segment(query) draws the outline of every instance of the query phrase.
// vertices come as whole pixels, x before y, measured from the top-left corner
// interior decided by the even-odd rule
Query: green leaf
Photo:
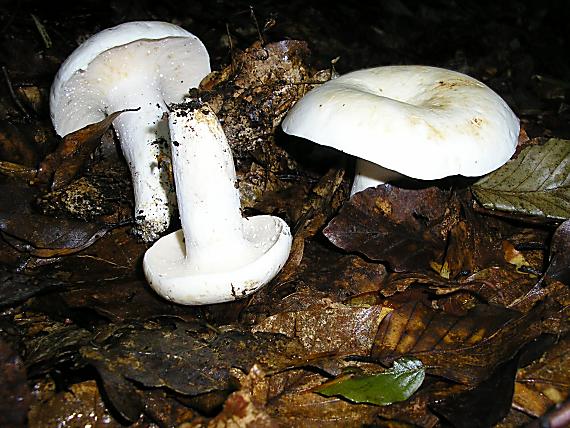
[[[411,358],[404,357],[395,361],[392,368],[380,374],[357,377],[350,377],[344,376],[329,383],[323,385],[316,389],[317,392],[326,396],[330,396],[339,395],[353,402],[360,403],[369,403],[379,405],[387,405],[408,399],[421,385],[425,377],[425,370],[420,360]]]
[[[534,145],[523,149],[517,158],[510,161],[501,168],[486,176],[473,185],[472,190],[478,201],[486,208],[507,211],[521,214],[558,219],[565,219],[570,218],[570,140],[551,139],[543,145]]]

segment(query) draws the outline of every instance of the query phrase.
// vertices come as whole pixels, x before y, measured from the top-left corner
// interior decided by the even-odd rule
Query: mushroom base
[[[179,230],[160,239],[146,252],[143,263],[145,275],[152,288],[163,297],[176,303],[188,305],[199,305],[219,303],[240,299],[254,292],[274,278],[286,262],[291,248],[292,238],[288,225],[278,217],[263,215],[243,220],[244,239],[250,243],[250,247],[245,251],[236,250],[235,258],[243,257],[240,265],[234,268],[219,269],[203,268],[192,261],[192,254],[186,255],[183,231]],[[224,261],[220,259],[219,263],[210,262],[209,265],[224,266]],[[196,248],[197,252],[204,249]]]

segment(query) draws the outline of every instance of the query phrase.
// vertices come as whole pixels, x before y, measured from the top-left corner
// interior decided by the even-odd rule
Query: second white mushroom
[[[168,116],[172,145],[172,162],[182,229],[158,240],[145,254],[143,264],[146,277],[153,289],[169,300],[179,303],[193,305],[217,303],[239,299],[255,291],[270,281],[284,265],[289,255],[292,239],[288,225],[281,218],[265,215],[246,218],[242,217],[232,153],[217,117],[209,107],[194,103],[175,106]]]

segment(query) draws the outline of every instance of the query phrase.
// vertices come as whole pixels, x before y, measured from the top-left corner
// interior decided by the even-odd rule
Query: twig
[[[29,119],[30,117],[29,113],[26,110],[23,105],[20,101],[13,89],[12,83],[9,76],[8,72],[5,66],[2,66],[2,71],[11,96],[14,102],[24,115],[26,119]]]
[[[249,7],[250,9],[250,13],[256,27],[258,34],[258,36],[262,46],[265,45],[265,42],[261,31],[256,17],[255,14],[253,6],[250,5]]]
[[[226,29],[228,41],[230,52],[230,57],[231,69],[232,75],[235,71],[234,59],[233,44],[229,27],[229,23],[226,23]]]
[[[51,39],[44,26],[38,18],[33,14],[31,14],[31,18],[32,18],[37,29],[43,41],[46,48],[47,49],[51,48],[53,44],[52,43]]]

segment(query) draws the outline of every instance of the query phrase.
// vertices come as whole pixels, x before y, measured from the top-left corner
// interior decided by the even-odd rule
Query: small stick
[[[263,47],[264,44],[265,46],[265,42],[261,31],[254,11],[253,6],[250,6],[250,13],[256,27],[258,34],[259,39]]]
[[[11,80],[9,76],[8,72],[5,66],[2,66],[2,71],[7,85],[11,96],[14,102],[24,115],[26,119],[29,119],[30,117],[29,113],[26,110],[14,91]]]

